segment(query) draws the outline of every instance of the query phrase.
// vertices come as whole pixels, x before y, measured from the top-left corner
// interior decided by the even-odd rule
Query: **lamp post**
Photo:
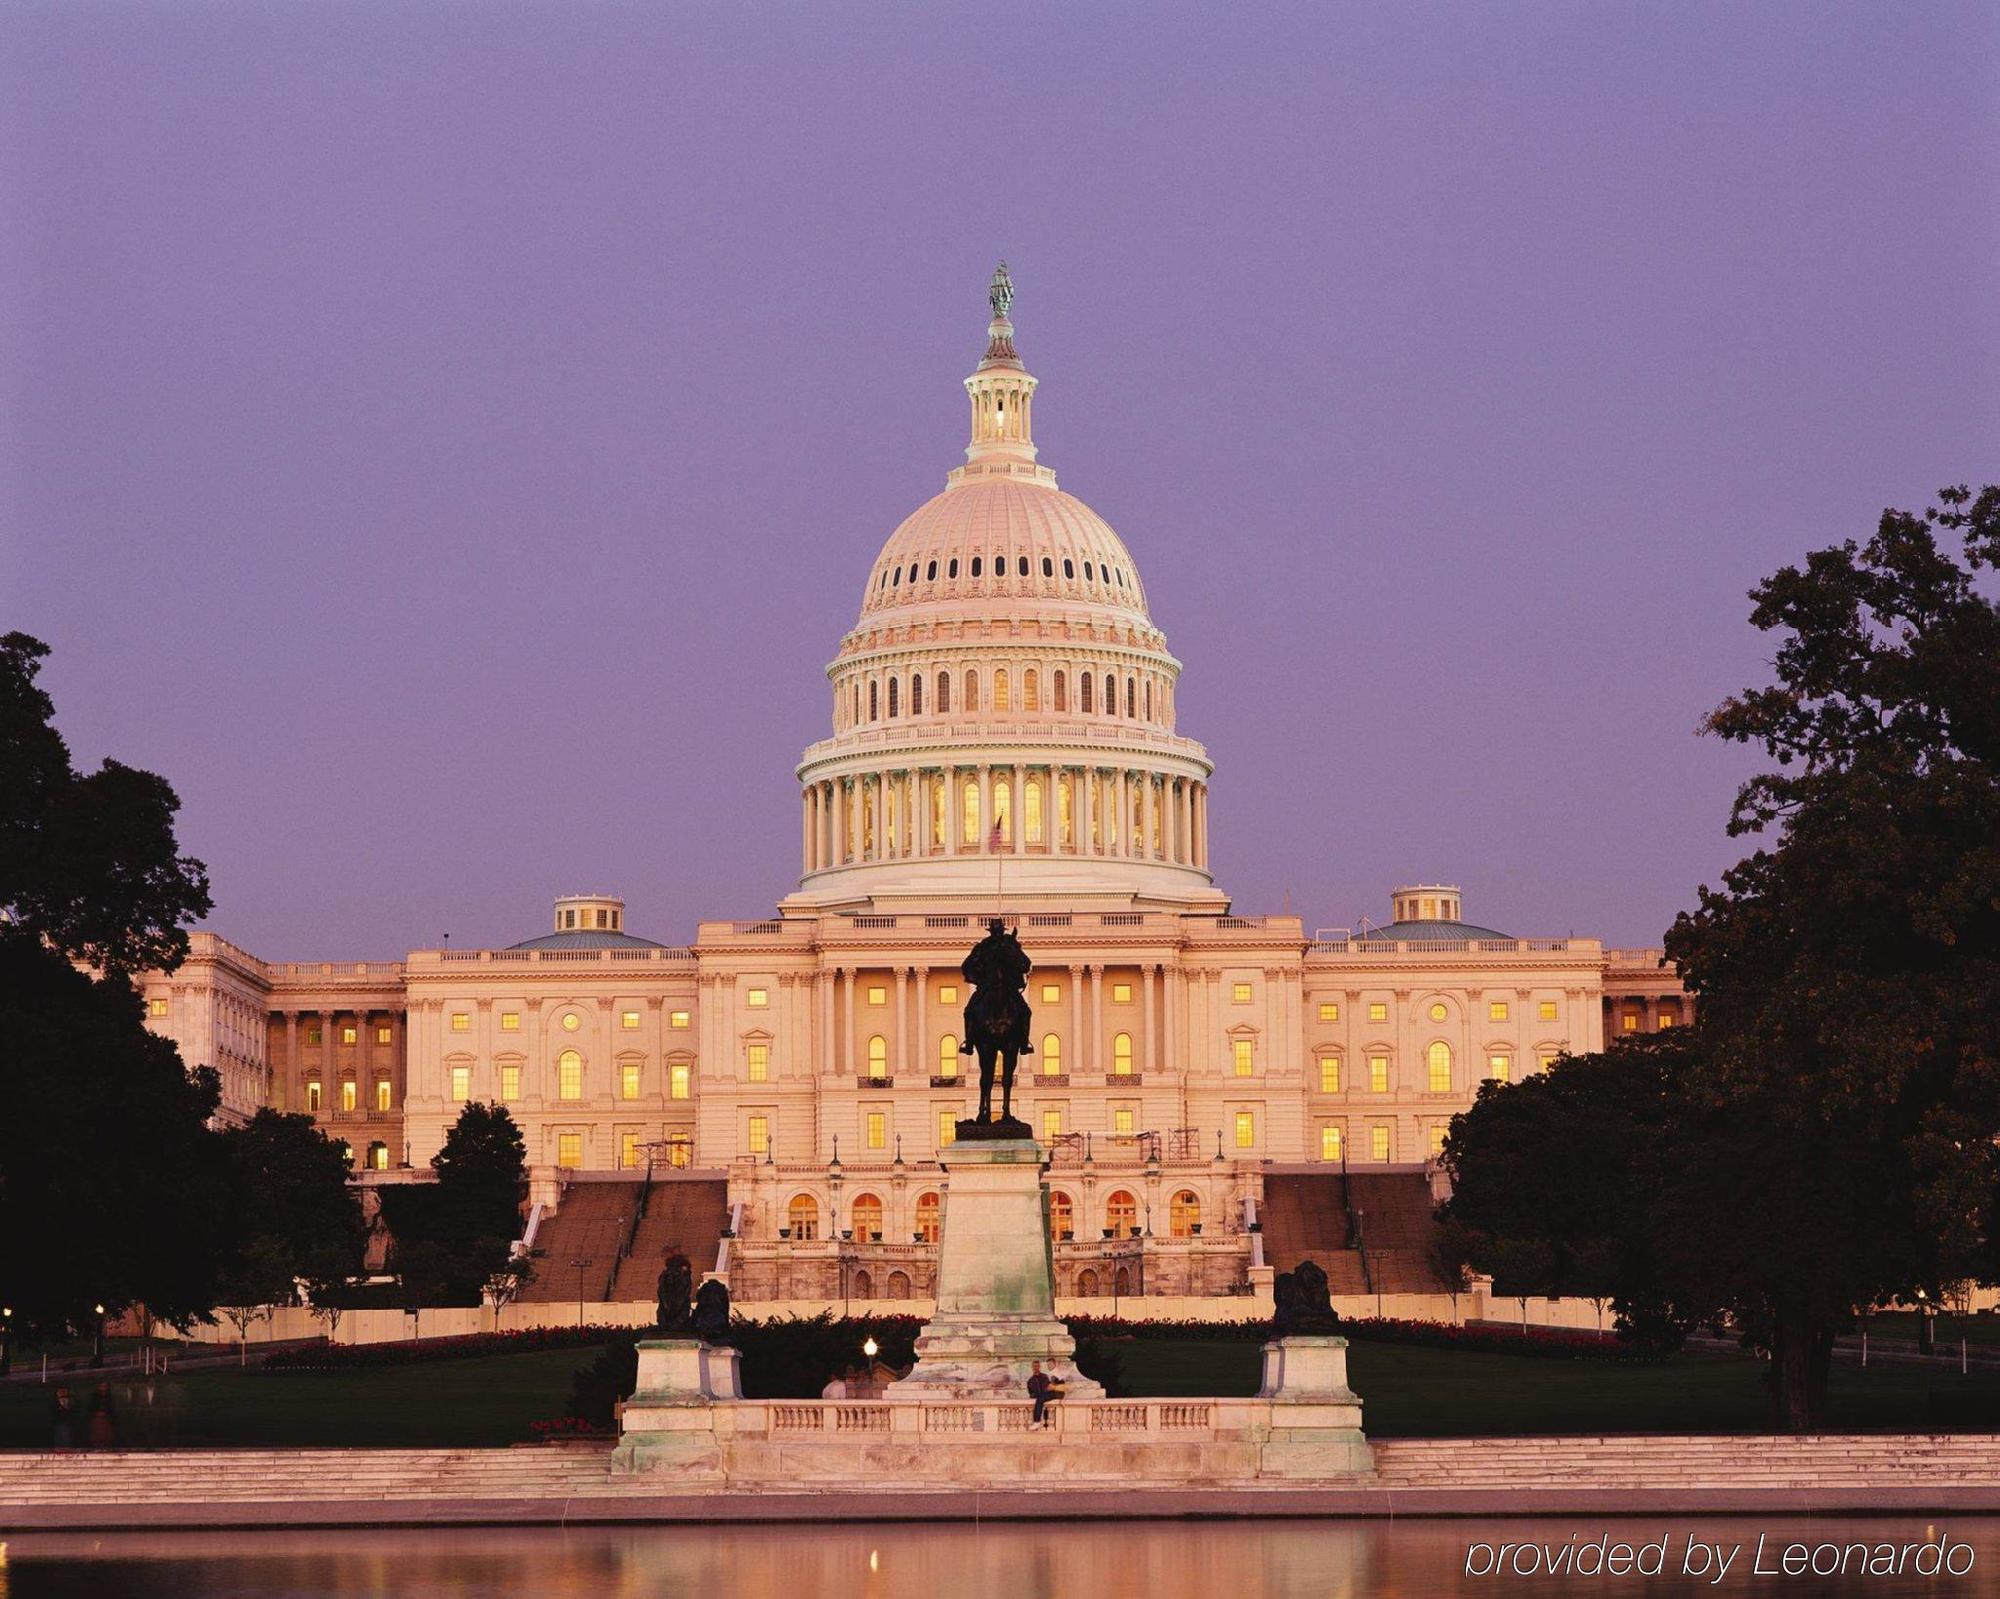
[[[106,1306],[100,1302],[93,1306],[95,1319],[94,1326],[93,1351],[89,1366],[94,1369],[102,1368],[104,1364],[104,1319],[106,1312]]]
[[[12,1320],[14,1313],[12,1306],[0,1306],[0,1379],[10,1375],[12,1368]]]
[[[577,1324],[580,1329],[583,1324],[583,1304],[584,1282],[583,1274],[593,1263],[592,1257],[578,1257],[569,1261],[577,1274],[576,1281],[577,1303]]]

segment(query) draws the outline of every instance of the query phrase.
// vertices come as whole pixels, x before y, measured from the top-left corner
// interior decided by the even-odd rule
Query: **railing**
[[[631,948],[457,950],[415,951],[409,956],[408,967],[414,968],[445,963],[503,964],[508,965],[535,963],[607,963],[615,961],[674,964],[694,962],[695,950],[688,946]],[[293,975],[307,977],[317,975],[318,968],[308,967]]]
[[[868,914],[854,914],[849,919],[853,927],[859,929],[889,930],[897,927],[899,918],[894,915]]]
[[[1336,955],[1373,955],[1477,953],[1481,954],[1572,953],[1587,954],[1596,951],[1596,941],[1587,939],[1505,939],[1471,940],[1464,939],[1404,940],[1350,938],[1346,939],[1310,939],[1305,946],[1309,954]]]
[[[783,920],[774,918],[755,921],[738,921],[731,924],[733,932],[740,935],[760,935],[781,933],[783,929]]]
[[[733,1406],[735,1433],[800,1439],[836,1435],[907,1434],[989,1438],[1047,1430],[1082,1442],[1094,1438],[1142,1439],[1149,1436],[1238,1433],[1269,1425],[1270,1401],[1254,1399],[1164,1400],[1052,1400],[1040,1429],[1035,1422],[1032,1403],[1024,1399],[939,1398],[908,1402],[877,1399],[806,1401],[745,1401]]]

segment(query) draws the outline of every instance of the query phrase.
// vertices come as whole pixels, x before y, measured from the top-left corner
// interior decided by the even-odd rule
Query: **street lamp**
[[[872,1365],[879,1351],[879,1347],[876,1340],[872,1336],[866,1339],[862,1347],[864,1354]]]
[[[5,1377],[11,1374],[12,1366],[12,1320],[14,1313],[12,1306],[0,1306],[0,1377]]]
[[[94,1369],[104,1366],[104,1318],[107,1310],[103,1303],[95,1303],[94,1308],[95,1318],[93,1349],[90,1365]]]
[[[593,1264],[592,1257],[579,1257],[571,1259],[570,1263],[577,1273],[576,1283],[577,1301],[577,1324],[580,1329],[583,1324],[583,1303],[584,1283],[583,1272]]]

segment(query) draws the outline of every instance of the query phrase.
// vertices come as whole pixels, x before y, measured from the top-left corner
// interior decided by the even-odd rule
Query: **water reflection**
[[[1867,1594],[1870,1599],[2000,1595],[2000,1519],[1937,1520],[1903,1517],[1822,1520],[1778,1519],[1344,1522],[1340,1521],[917,1524],[68,1535],[17,1536],[0,1545],[0,1599],[346,1599],[434,1599],[626,1599],[1106,1599],[1130,1594],[1155,1599],[1347,1599],[1506,1593],[1512,1599],[1562,1592],[1605,1596]],[[1919,1542],[1940,1530],[1973,1547],[1976,1562],[1968,1577],[1752,1577],[1747,1570],[1758,1533],[1770,1543]],[[1668,1534],[1674,1556],[1662,1578],[1469,1578],[1464,1571],[1468,1544],[1594,1539],[1606,1532],[1635,1544]],[[1677,1574],[1688,1537],[1745,1547],[1738,1568],[1721,1587]]]

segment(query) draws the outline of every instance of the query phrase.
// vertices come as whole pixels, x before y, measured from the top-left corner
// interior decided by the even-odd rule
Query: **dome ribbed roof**
[[[617,931],[576,929],[549,933],[507,946],[511,950],[547,950],[625,948],[662,948],[657,942]]]
[[[1131,556],[1113,529],[1083,501],[1044,483],[994,478],[962,478],[913,512],[890,537],[871,568],[862,608],[863,617],[925,602],[1021,595],[1126,610],[1142,621],[1148,620],[1144,592]]]
[[[1511,935],[1491,929],[1457,921],[1437,920],[1406,920],[1364,929],[1353,936],[1359,941],[1451,942],[1465,940],[1510,940]]]

